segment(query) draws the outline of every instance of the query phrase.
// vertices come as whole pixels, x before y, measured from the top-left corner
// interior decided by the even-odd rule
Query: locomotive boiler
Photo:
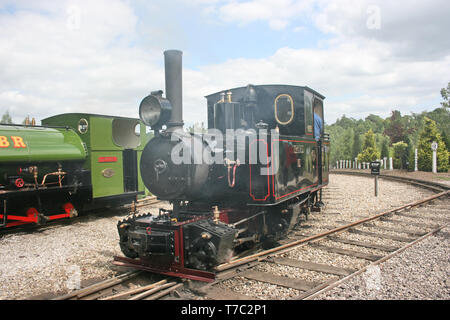
[[[323,96],[309,87],[288,85],[249,85],[218,92],[207,96],[208,131],[203,133],[187,132],[183,130],[182,81],[182,52],[175,50],[164,51],[165,60],[166,96],[160,91],[155,91],[141,101],[139,111],[141,120],[154,130],[155,136],[148,142],[143,151],[140,166],[142,179],[147,188],[160,199],[170,201],[173,206],[171,210],[160,209],[159,215],[146,214],[139,216],[132,216],[118,223],[121,250],[129,259],[122,260],[131,263],[131,259],[139,258],[139,263],[149,270],[190,278],[193,273],[189,270],[211,270],[216,266],[227,261],[237,253],[257,245],[272,246],[299,222],[302,214],[307,215],[314,206],[321,206],[320,191],[328,182],[329,138],[322,132],[314,132],[314,116],[323,118]]]

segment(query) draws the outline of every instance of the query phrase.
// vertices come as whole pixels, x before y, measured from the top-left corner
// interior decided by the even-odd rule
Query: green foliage
[[[411,117],[407,116],[402,117],[400,111],[394,109],[390,118],[386,119],[386,124],[384,134],[390,137],[393,144],[400,141],[405,141],[408,135],[412,133],[415,129],[410,127]]]
[[[357,157],[359,162],[367,162],[374,161],[380,158],[380,152],[377,150],[375,142],[375,136],[372,130],[370,129],[364,136],[363,150]]]
[[[444,108],[449,108],[450,106],[450,101],[449,103],[450,95],[450,81],[447,86],[447,88],[442,88],[440,92],[443,99],[445,101],[441,102],[441,104],[443,107]]]
[[[376,148],[375,141],[375,136],[372,130],[370,129],[364,136],[363,150],[367,149],[368,148]]]
[[[410,171],[414,171],[415,167],[415,148],[408,146],[408,152],[407,150],[408,156],[408,163],[407,170]]]
[[[440,132],[445,132],[447,136],[448,134],[450,137],[450,108],[441,107],[436,109],[432,111],[423,116],[424,119],[424,116],[425,116],[435,121],[438,128]],[[422,125],[423,123],[423,118],[422,120]]]
[[[357,157],[360,152],[361,154],[362,148],[362,140],[360,135],[355,132],[354,134],[352,150],[352,158],[350,159],[353,159]]]
[[[408,136],[406,141],[405,142],[407,145],[407,147],[405,151],[405,157],[404,168],[408,169],[410,171],[414,171],[414,153],[415,147],[412,138],[409,136]]]
[[[406,167],[406,163],[408,158],[407,147],[409,146],[405,142],[401,141],[398,142],[393,144],[394,155],[393,158],[394,164],[394,168],[402,169]]]
[[[450,151],[450,139],[448,134],[444,131],[443,130],[441,135],[442,139],[446,146],[447,151]]]
[[[414,163],[409,159],[414,159],[414,150],[418,145],[420,131],[424,124],[424,118],[427,117],[435,121],[444,141],[448,142],[450,135],[450,108],[440,107],[429,112],[413,113],[409,115],[401,115],[399,111],[391,113],[391,116],[384,120],[380,117],[372,114],[363,119],[356,120],[345,116],[337,120],[334,124],[325,126],[326,132],[330,134],[331,141],[330,162],[334,164],[337,160],[346,159],[355,159],[356,149],[360,155],[363,149],[362,145],[364,134],[370,130],[374,133],[376,148],[381,151],[380,156],[389,158],[392,154],[392,148],[389,148],[390,145],[399,141],[403,141],[408,144],[408,148],[407,152],[409,156],[407,162],[409,162],[408,168],[414,169]],[[396,132],[395,128],[400,129],[396,131],[404,132],[402,137],[402,133],[394,135],[403,138],[394,142],[390,136],[383,134],[388,126],[392,133]],[[347,140],[352,137],[353,139]]]
[[[363,152],[358,155],[358,162],[370,162],[379,159],[380,155],[380,154],[375,148],[371,147],[364,149]]]
[[[381,158],[385,158],[383,157],[389,158],[389,138],[387,138],[383,140],[381,150]]]
[[[350,159],[349,156],[344,153],[344,146],[349,142],[344,140],[344,131],[345,131],[344,127],[332,125],[334,126],[326,126],[326,130],[330,135],[332,143],[330,145],[330,161],[334,162],[337,160],[346,159]]]
[[[13,122],[8,110],[2,115],[1,121],[0,119],[0,124],[12,124]]]
[[[366,130],[359,132],[362,134],[370,129],[375,133],[382,133],[384,132],[385,122],[382,118],[376,115],[375,115],[372,114],[365,118],[365,123],[367,124],[366,129]]]
[[[432,155],[431,144],[434,140],[438,143],[437,156],[437,170],[440,172],[448,172],[448,156],[449,158],[448,152],[439,132],[435,121],[425,116],[424,121],[424,125],[422,130],[420,134],[418,146],[418,166],[419,170],[424,171],[432,171]]]
[[[348,142],[344,145],[344,146],[342,151],[344,156],[344,159],[352,159],[353,149],[353,142],[354,132],[352,128],[347,128],[346,130],[345,128],[343,135],[343,139]]]

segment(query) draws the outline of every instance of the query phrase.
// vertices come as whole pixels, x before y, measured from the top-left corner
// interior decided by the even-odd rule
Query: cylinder
[[[173,130],[177,128],[181,128],[183,126],[182,107],[182,51],[176,50],[168,50],[164,52],[165,62],[165,78],[166,98],[171,102],[172,108],[171,117],[167,125],[168,125],[169,129]]]

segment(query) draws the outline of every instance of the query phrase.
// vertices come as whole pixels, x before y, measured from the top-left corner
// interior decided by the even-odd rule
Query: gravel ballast
[[[118,269],[111,263],[114,255],[122,255],[119,245],[119,238],[117,228],[117,222],[127,217],[127,211],[122,210],[98,215],[93,214],[83,217],[69,225],[54,225],[27,233],[6,234],[0,237],[0,299],[23,299],[48,293],[65,293],[75,289],[88,280],[99,280],[108,278],[116,274]],[[158,212],[158,207],[169,207],[164,203],[159,203],[157,207],[141,209],[141,213],[151,212],[155,214]]]
[[[324,190],[323,200],[326,204],[325,210],[321,213],[313,213],[303,225],[309,228],[298,228],[295,234],[312,235],[364,218],[430,196],[434,192],[401,183],[385,180],[379,181],[379,196],[375,198],[373,188],[373,178],[353,176],[336,175],[330,174],[330,187]],[[289,258],[331,265],[354,270],[370,265],[370,261],[353,257],[328,252],[309,246],[301,246],[281,255]],[[425,291],[421,297],[428,299],[448,299],[450,296],[445,282],[448,277],[449,262],[448,243],[437,241],[435,251],[429,251],[428,247],[413,246],[404,252],[411,252],[411,257],[425,257],[423,250],[429,255],[434,254],[439,256],[432,260],[439,263],[438,269],[447,271],[435,273],[429,277],[430,283],[444,283],[444,288],[440,288],[434,293],[431,284],[429,290]],[[408,268],[415,269],[417,261],[406,262],[401,260],[393,267],[397,272],[385,277],[382,269],[370,267],[365,275],[365,283],[373,287],[379,284],[378,279],[384,279],[383,285],[386,289],[391,285],[396,288],[398,279],[405,279],[404,284],[411,291],[420,287],[421,280],[417,279],[417,283],[406,281],[413,273]],[[268,284],[239,277],[235,279],[231,279],[221,285],[228,289],[262,299],[287,299],[292,298],[293,291],[287,291],[277,286],[276,295],[271,292],[264,293],[268,288]],[[424,232],[428,229],[408,225],[408,220],[431,224],[435,224],[434,217],[448,217],[448,210],[436,212],[432,205],[425,208],[416,208],[405,211],[409,214],[419,213],[417,220],[411,218],[394,215],[393,219],[406,221],[395,225],[378,221],[373,223],[401,229],[407,225],[409,230]],[[325,281],[330,280],[330,276],[297,268],[283,267],[266,263],[255,267],[258,271],[269,272],[276,275],[302,279],[309,281]],[[361,292],[362,284],[358,283],[351,286],[337,288],[329,294],[322,295],[317,299],[377,299],[372,290]],[[387,239],[374,238],[346,232],[338,237],[401,248],[405,243]],[[366,253],[383,255],[388,253],[379,250],[342,244],[332,244],[343,249],[352,249]],[[392,299],[410,299],[407,288],[406,293],[401,290],[393,290]],[[422,278],[428,277],[427,267],[432,267],[432,264],[422,264],[417,273],[422,274]],[[369,226],[359,226],[358,229],[382,233],[388,233]],[[331,245],[332,241],[322,240],[317,243]],[[449,203],[439,200],[434,201],[441,204]],[[380,299],[391,299],[387,295]],[[398,235],[407,235],[399,231]],[[296,238],[292,233],[289,238]]]
[[[441,231],[425,239],[385,262],[369,268],[363,273],[349,280],[337,287],[316,297],[316,299],[353,299],[358,300],[377,299],[432,300],[439,299],[446,300],[450,299],[450,267],[449,263],[450,251],[450,228],[446,227]]]
[[[126,212],[119,212],[83,217],[69,225],[59,225],[28,233],[5,234],[0,237],[0,299],[23,299],[48,293],[66,293],[89,280],[99,280],[108,278],[117,273],[118,269],[111,264],[114,255],[122,255],[118,243],[117,222],[126,216]],[[378,198],[373,195],[373,178],[330,174],[330,188],[324,192],[324,202],[328,205],[323,213],[312,213],[310,221],[305,222],[312,228],[301,229],[300,233],[315,233],[328,230],[326,227],[358,220],[363,216],[369,216],[379,212],[429,196],[433,192],[397,182],[379,180],[380,193]],[[415,278],[418,283],[414,285],[406,280],[410,276],[422,274],[423,279],[430,277],[431,283],[429,289],[423,288],[422,296],[426,299],[450,299],[447,280],[449,273],[448,229],[442,235],[433,236],[425,241],[435,241],[424,248],[421,243],[401,253],[405,260],[391,267],[399,272],[396,276],[384,275],[384,270],[389,270],[389,274],[393,273],[382,264],[379,270],[371,271],[381,275],[382,288],[386,288],[400,286],[395,282],[405,278],[404,286],[414,293],[416,287],[421,288],[421,280]],[[298,290],[293,290],[242,278],[226,280],[227,287],[258,298],[277,299],[289,299],[299,294]],[[284,254],[288,257],[309,261],[325,263],[347,268],[356,269],[368,265],[368,261],[352,257],[328,253],[309,246],[303,246]],[[392,289],[392,295],[373,295],[373,291],[364,289],[367,279],[359,284],[354,284],[354,293],[350,287],[343,290],[338,288],[324,295],[321,299],[374,299],[379,297],[389,299],[410,299],[413,295],[404,290]],[[318,280],[324,275],[295,268],[280,268],[271,264],[264,264],[259,267],[259,271],[270,272],[276,269],[279,275],[308,280]],[[168,203],[159,203],[150,208],[141,209],[141,213],[150,212],[157,213],[159,207],[169,208]],[[448,210],[442,209],[436,214],[440,217],[448,217]],[[349,238],[364,239],[357,235],[349,235]],[[380,244],[399,244],[391,240]],[[428,220],[428,215],[419,219],[423,222]],[[412,251],[418,251],[415,255],[407,256]],[[350,295],[336,294],[345,291]],[[436,293],[432,289],[433,285],[437,286]],[[414,257],[422,259],[419,263]]]

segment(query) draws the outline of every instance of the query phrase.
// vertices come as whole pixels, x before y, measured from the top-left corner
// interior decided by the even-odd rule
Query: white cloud
[[[240,86],[248,82],[257,83],[276,83],[305,84],[328,96],[328,122],[332,121],[345,112],[349,116],[361,117],[371,113],[388,115],[392,108],[398,108],[404,112],[425,110],[438,106],[440,88],[445,87],[449,80],[448,73],[450,69],[450,39],[445,32],[450,29],[448,14],[450,10],[450,2],[443,0],[436,0],[431,2],[415,1],[344,0],[290,1],[249,0],[241,1],[216,2],[216,8],[219,18],[228,23],[242,26],[259,21],[265,22],[273,29],[282,29],[299,22],[311,21],[319,30],[332,36],[321,49],[300,49],[280,48],[272,56],[261,59],[235,59],[216,65],[206,66],[201,69],[206,74],[220,74],[224,80],[220,81],[217,77],[210,79],[216,88]],[[293,28],[294,32],[302,29]]]
[[[281,48],[272,56],[262,59],[234,59],[223,63],[201,67],[197,81],[190,81],[198,84],[205,83],[209,85],[200,85],[194,92],[210,93],[238,86],[244,86],[249,83],[258,84],[278,83],[309,86],[326,96],[326,119],[328,123],[332,122],[343,114],[359,118],[373,113],[387,116],[394,107],[406,113],[413,111],[417,112],[429,108],[438,106],[428,104],[438,99],[440,88],[445,86],[450,68],[450,55],[443,59],[435,61],[416,61],[406,60],[398,61],[394,59],[388,45],[367,41],[364,45],[352,44],[342,44],[331,49],[301,49]],[[203,107],[202,100],[199,96],[196,105]],[[192,96],[193,105],[196,96]]]
[[[0,113],[8,108],[15,121],[21,121],[27,114],[40,118],[63,112],[88,112],[137,116],[137,104],[142,96],[147,93],[152,85],[160,86],[162,71],[153,58],[152,52],[146,52],[130,45],[136,36],[135,32],[137,19],[130,7],[121,1],[104,1],[65,1],[41,3],[37,11],[34,2],[24,2],[22,7],[9,14],[1,14],[0,19]],[[76,11],[69,9],[77,7],[80,14],[78,27],[71,28],[71,15]]]
[[[450,39],[444,32],[450,29],[450,21],[447,16],[450,11],[450,2],[443,0],[423,1],[419,0],[403,1],[355,0],[325,1],[321,0],[317,2],[319,8],[314,15],[315,24],[320,30],[336,35],[340,41],[350,41],[355,42],[364,39],[372,39],[390,45],[395,55],[407,58],[430,60],[448,55],[450,48]],[[380,25],[373,25],[374,19]]]
[[[236,23],[243,25],[257,21],[267,21],[269,25],[272,29],[279,30],[283,29],[301,14],[305,13],[311,8],[312,1],[278,0],[254,0],[242,2],[236,1],[231,1],[225,4],[218,4],[218,18],[229,23]]]
[[[447,85],[450,66],[449,38],[444,36],[432,37],[437,25],[446,26],[447,21],[437,20],[433,23],[414,26],[408,31],[408,15],[413,22],[424,22],[442,15],[434,5],[411,7],[407,6],[393,16],[396,6],[380,3],[381,27],[375,35],[366,25],[368,2],[337,1],[247,1],[209,2],[200,0],[195,5],[220,14],[222,21],[228,23],[248,24],[257,21],[265,21],[273,28],[297,28],[299,15],[310,14],[319,29],[334,36],[324,47],[298,49],[280,48],[271,55],[260,59],[234,59],[215,64],[199,66],[194,70],[184,68],[184,116],[186,122],[206,121],[206,103],[204,95],[249,83],[258,84],[282,83],[309,86],[326,96],[326,121],[331,122],[344,113],[348,116],[361,117],[370,114],[388,115],[394,107],[404,112],[417,111],[438,106],[439,90]],[[164,88],[163,59],[162,49],[146,45],[165,36],[165,31],[149,24],[144,34],[139,19],[129,2],[117,0],[81,1],[15,1],[20,10],[0,14],[0,115],[8,108],[14,120],[20,122],[28,115],[39,119],[63,112],[87,112],[137,117],[139,101],[151,91]],[[424,10],[430,17],[422,17],[417,10]],[[301,31],[309,27],[301,21]],[[79,11],[80,17],[72,16]]]

